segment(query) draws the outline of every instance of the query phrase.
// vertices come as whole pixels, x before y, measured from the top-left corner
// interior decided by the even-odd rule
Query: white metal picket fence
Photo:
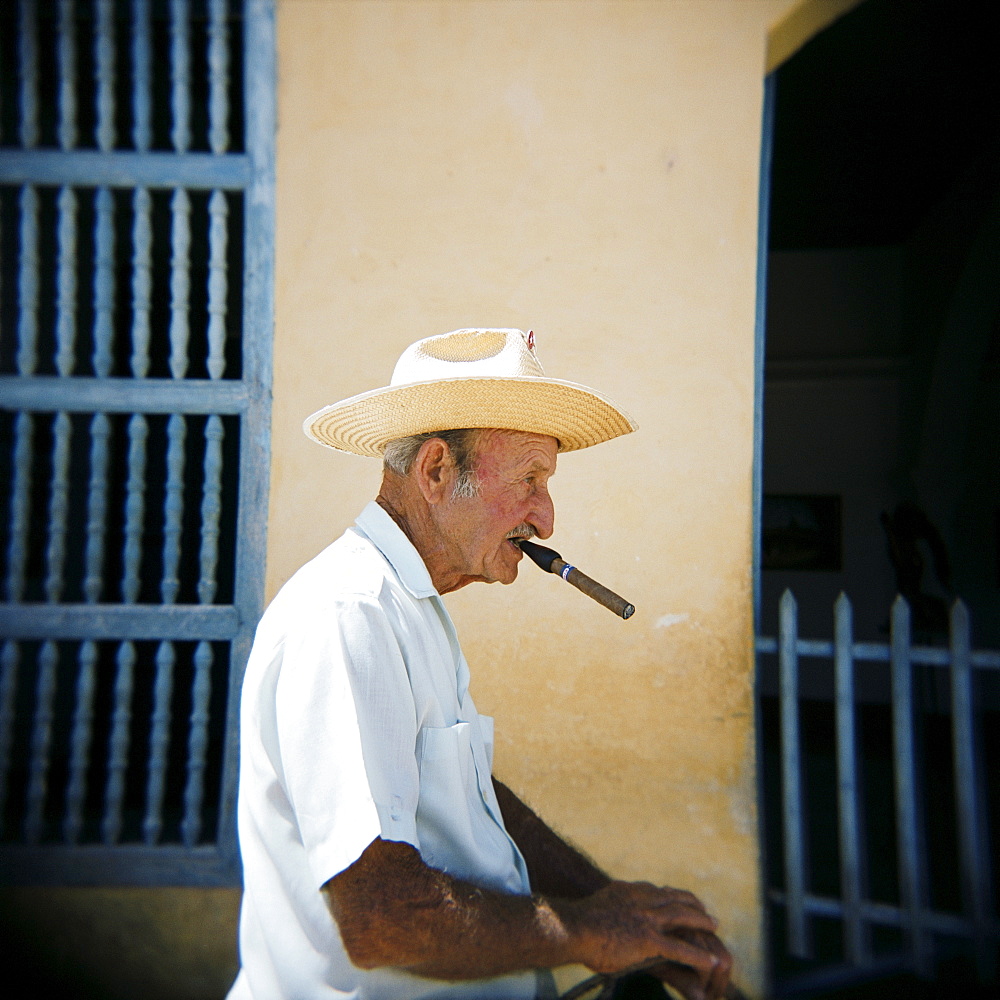
[[[771,910],[776,995],[894,970],[906,970],[930,978],[949,960],[964,961],[981,982],[996,981],[1000,925],[992,873],[1000,837],[996,759],[1000,652],[971,649],[969,611],[960,600],[952,605],[948,646],[919,645],[911,643],[910,607],[900,596],[892,606],[889,642],[855,642],[850,601],[843,595],[835,602],[833,640],[800,638],[796,600],[788,590],[781,596],[778,636],[757,638],[758,665],[777,659],[777,696],[761,696],[765,813],[780,810],[780,822],[770,816],[768,898]],[[807,703],[799,691],[803,669],[832,672],[833,701]],[[885,697],[881,704],[861,704],[856,688],[859,671],[882,672]],[[867,744],[882,744],[884,760]]]

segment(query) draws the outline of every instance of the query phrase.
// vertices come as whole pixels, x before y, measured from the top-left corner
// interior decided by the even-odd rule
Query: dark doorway
[[[970,608],[974,649],[1000,649],[1000,178],[1000,64],[995,55],[997,35],[985,5],[941,0],[866,0],[805,46],[776,72],[769,230],[761,513],[760,636],[777,635],[779,596],[789,588],[798,600],[800,637],[830,640],[834,629],[834,601],[844,591],[853,603],[855,640],[886,644],[892,601],[902,591],[913,609],[913,641],[928,647],[948,647],[947,611],[957,596]],[[889,674],[879,663],[855,665],[857,749],[865,802],[860,803],[865,899],[898,906]],[[820,657],[801,660],[799,703],[807,816],[804,837],[810,876],[805,892],[836,899],[840,890],[832,664]],[[947,684],[930,683],[917,694],[924,795],[934,802],[923,827],[934,909],[962,912],[953,848],[956,820],[948,786],[952,749]],[[759,655],[764,827],[769,888],[782,887],[782,801],[776,656]],[[822,986],[824,969],[865,978],[846,967],[840,922],[814,919],[814,960],[795,960],[784,945],[783,911],[771,910],[771,959],[777,995],[796,995],[794,983]],[[974,693],[993,872],[999,869],[1000,790],[994,777],[1000,754],[1000,670],[983,670]],[[933,967],[940,976],[976,977],[964,945],[937,943]],[[899,931],[871,941],[875,958],[890,965],[903,940]],[[900,995],[938,996],[932,983],[905,979]],[[891,995],[896,976],[869,995]]]
[[[977,645],[1000,646],[1000,335],[1000,61],[996,56],[997,35],[985,5],[945,0],[866,0],[803,48],[777,71],[767,299],[763,480],[764,496],[840,497],[840,559],[818,569],[776,568],[762,571],[762,630],[773,635],[778,594],[790,585],[800,602],[803,627],[828,629],[832,602],[842,589],[855,601],[858,635],[884,638],[888,607],[901,582],[890,551],[893,540],[919,552],[924,564],[918,587],[930,597],[961,596],[970,606]],[[922,516],[897,518],[900,503],[916,505]],[[947,555],[943,568],[934,548]]]

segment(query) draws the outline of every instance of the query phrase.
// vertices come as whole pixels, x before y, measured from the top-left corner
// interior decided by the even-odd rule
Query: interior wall
[[[921,590],[950,603],[957,594],[970,608],[975,646],[994,649],[1000,640],[1000,560],[998,554],[1000,495],[1000,390],[994,362],[975,358],[951,390],[966,399],[969,410],[965,421],[950,429],[948,411],[929,410],[927,382],[941,356],[957,348],[943,336],[949,310],[963,308],[952,269],[929,267],[924,255],[924,229],[909,243],[893,246],[771,252],[769,256],[764,479],[764,494],[837,495],[842,501],[842,564],[839,571],[763,570],[761,582],[762,632],[776,635],[779,597],[788,587],[799,604],[800,634],[813,639],[832,636],[834,601],[842,590],[852,601],[857,639],[886,642],[889,610],[897,592],[897,579],[880,516],[905,499],[918,504],[931,520],[949,554],[952,590],[945,589],[933,574],[933,553],[924,539],[919,543],[925,564]],[[935,510],[918,474],[924,423],[928,420],[949,430],[942,450],[953,449],[954,466],[947,466],[952,514]],[[772,690],[777,678],[765,673],[763,690]],[[919,641],[945,641],[944,634],[922,636]],[[953,340],[962,343],[964,329]]]
[[[902,434],[900,423],[907,361],[904,349],[903,316],[905,253],[902,246],[773,252],[769,256],[766,388],[764,411],[764,494],[835,496],[842,498],[842,560],[840,570],[763,570],[761,581],[762,633],[776,635],[778,600],[787,587],[799,602],[801,635],[818,638],[832,635],[833,603],[843,590],[854,603],[855,634],[862,640],[885,640],[883,630],[895,592],[895,580],[879,515],[899,502],[898,465]]]
[[[548,374],[596,386],[636,416],[640,433],[561,460],[553,488],[558,516],[553,546],[637,605],[635,617],[625,623],[528,565],[511,588],[472,586],[447,598],[470,662],[477,705],[497,718],[497,773],[561,831],[616,876],[687,886],[704,898],[737,956],[740,980],[754,990],[763,983],[752,693],[751,539],[756,245],[763,80],[768,31],[796,2],[472,3],[345,3],[297,0],[279,4],[278,236],[269,595],[303,562],[340,533],[376,492],[380,471],[373,461],[323,451],[301,434],[301,419],[319,406],[387,382],[397,355],[414,339],[471,324],[532,328]]]

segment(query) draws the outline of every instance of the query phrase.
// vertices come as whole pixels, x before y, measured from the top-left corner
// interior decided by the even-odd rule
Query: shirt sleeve
[[[275,705],[285,787],[317,888],[353,863],[376,837],[409,843],[419,849],[415,818],[419,792],[419,778],[415,756],[417,725],[411,689],[400,647],[384,611],[373,598],[359,597],[317,610],[287,635]]]

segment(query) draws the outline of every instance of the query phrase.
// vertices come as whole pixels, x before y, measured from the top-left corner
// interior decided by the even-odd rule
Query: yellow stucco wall
[[[448,598],[472,671],[476,702],[498,720],[497,772],[559,829],[615,875],[687,886],[706,899],[738,957],[741,980],[757,990],[763,977],[752,701],[751,526],[756,245],[761,111],[769,31],[799,5],[788,0],[585,2],[347,2],[287,0],[279,5],[279,83],[277,297],[268,594],[347,525],[377,488],[378,463],[324,451],[300,434],[302,417],[327,402],[386,383],[399,351],[416,338],[472,324],[532,327],[548,374],[595,385],[637,417],[639,434],[562,459],[553,487],[558,511],[554,547],[637,605],[635,618],[624,623],[529,564],[511,588],[472,586]]]

